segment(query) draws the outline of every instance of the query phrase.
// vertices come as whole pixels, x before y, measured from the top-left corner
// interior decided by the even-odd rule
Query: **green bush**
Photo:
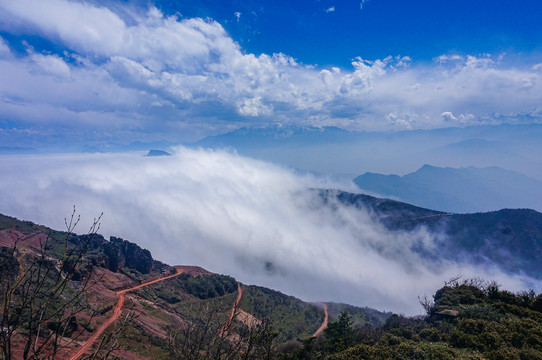
[[[442,340],[442,337],[441,332],[434,328],[425,328],[427,329],[423,329],[419,334],[419,337],[424,340],[431,342],[438,342]]]

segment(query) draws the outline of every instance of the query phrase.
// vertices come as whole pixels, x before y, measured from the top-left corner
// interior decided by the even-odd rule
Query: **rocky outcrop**
[[[141,248],[137,245],[121,238],[114,237],[110,237],[110,241],[104,245],[104,252],[107,258],[107,268],[112,271],[116,272],[123,267],[133,268],[143,274],[148,274],[153,267],[153,259],[149,251]]]

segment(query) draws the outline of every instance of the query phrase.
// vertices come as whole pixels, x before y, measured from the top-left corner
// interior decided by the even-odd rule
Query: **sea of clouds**
[[[289,169],[226,152],[178,147],[171,157],[145,157],[140,154],[101,154],[0,156],[0,166],[5,170],[0,178],[0,213],[46,225],[60,230],[64,228],[64,219],[75,205],[82,218],[77,233],[84,233],[94,218],[103,212],[100,232],[106,236],[120,236],[152,251],[154,257],[170,264],[197,264],[214,272],[232,275],[242,282],[270,287],[309,301],[337,301],[409,314],[421,314],[418,296],[431,295],[447,280],[457,275],[495,280],[513,291],[530,287],[530,279],[505,274],[497,269],[446,261],[434,262],[422,258],[411,250],[412,245],[432,247],[434,235],[423,229],[410,233],[390,233],[364,210],[332,201],[324,203],[315,188],[355,189],[353,185],[311,175],[297,173]]]

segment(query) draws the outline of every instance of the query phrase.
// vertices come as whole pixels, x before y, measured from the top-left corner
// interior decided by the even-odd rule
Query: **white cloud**
[[[242,14],[241,12],[235,12],[234,15],[236,18],[236,20],[238,23]]]
[[[174,17],[164,17],[158,9],[151,7],[147,13],[132,18],[136,25],[129,25],[110,9],[85,3],[62,0],[21,0],[16,2],[4,1],[0,15],[8,28],[22,23],[24,27],[30,28],[29,32],[36,31],[54,39],[58,39],[75,51],[108,57],[119,55],[136,60],[155,70],[160,70],[167,67],[189,70],[192,63],[197,64],[213,55],[224,55],[228,52],[238,51],[238,47],[218,23],[205,21],[197,18],[179,21]],[[16,19],[18,24],[14,24],[12,19]]]
[[[36,0],[24,0],[16,1],[2,0],[0,15],[5,26],[18,28],[22,26],[27,28],[31,31],[35,29],[43,32],[48,36],[59,39],[75,49],[81,51],[92,51],[112,54],[117,51],[123,43],[126,26],[119,16],[105,7],[99,7],[86,3],[61,0],[50,0],[46,1]]]
[[[30,56],[31,61],[38,65],[45,73],[58,76],[67,77],[70,75],[70,70],[69,66],[65,63],[63,59],[55,55],[45,55],[32,53]]]
[[[467,123],[470,121],[474,120],[474,115],[470,114],[460,114],[456,116],[451,112],[444,112],[440,114],[440,116],[443,122]]]
[[[0,58],[7,58],[12,56],[11,52],[8,45],[7,45],[5,41],[1,36],[0,39]]]
[[[542,91],[542,74],[537,66],[505,66],[499,57],[444,55],[437,57],[432,64],[418,64],[407,56],[393,56],[370,61],[358,57],[352,60],[352,69],[322,68],[300,64],[286,54],[256,55],[244,52],[218,22],[198,18],[186,19],[165,16],[155,7],[120,12],[121,4],[112,9],[84,2],[61,0],[36,0],[0,1],[0,28],[6,31],[42,36],[67,48],[66,55],[31,52],[25,56],[15,58],[9,56],[0,62],[0,116],[9,116],[29,124],[35,122],[30,115],[50,106],[51,111],[40,116],[56,121],[54,107],[61,113],[72,110],[76,116],[63,124],[78,132],[80,111],[97,114],[97,124],[117,123],[141,134],[152,132],[177,140],[192,140],[210,131],[219,132],[238,126],[276,121],[307,124],[312,118],[315,124],[344,124],[353,130],[382,130],[396,127],[411,128],[432,128],[446,125],[441,113],[470,114],[464,124],[474,124],[493,113],[510,115],[540,110],[539,95]],[[0,42],[0,53],[10,55],[6,42]],[[117,137],[110,126],[96,129]],[[182,127],[184,131],[171,131],[176,127]]]
[[[246,99],[242,100],[238,108],[239,114],[246,116],[258,116],[263,114],[267,114],[271,113],[271,108],[262,104],[261,97],[256,97],[254,98]]]
[[[363,10],[364,6],[369,0],[362,0],[360,3],[360,10]]]
[[[326,13],[334,12],[335,10],[335,8],[336,7],[332,6],[325,10]]]
[[[219,151],[208,151],[179,148],[173,157],[150,158],[139,155],[76,155],[24,157],[0,157],[0,167],[11,170],[0,177],[0,212],[62,229],[64,218],[75,203],[82,215],[84,224],[103,211],[102,233],[126,238],[150,249],[155,257],[173,264],[196,264],[220,273],[231,274],[243,282],[269,286],[311,301],[341,301],[412,314],[420,313],[417,296],[432,293],[452,276],[459,274],[495,279],[512,290],[527,286],[520,277],[507,276],[494,269],[488,269],[452,262],[434,263],[417,255],[411,249],[412,245],[432,247],[433,236],[422,229],[410,234],[388,232],[364,210],[340,204],[331,197],[326,204],[312,188],[335,188],[349,186],[310,176],[296,175],[280,167]],[[272,262],[276,272],[266,270],[265,262]]]
[[[457,121],[457,119],[453,114],[452,112],[444,112],[440,115],[444,122],[445,121]]]
[[[455,61],[462,61],[463,59],[463,57],[458,55],[451,55],[443,54],[439,56],[433,59],[433,60],[442,64],[443,63]]]

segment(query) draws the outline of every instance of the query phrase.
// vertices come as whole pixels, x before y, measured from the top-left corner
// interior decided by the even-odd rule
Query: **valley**
[[[38,326],[48,328],[34,335],[36,343],[42,343],[36,354],[56,354],[73,360],[110,354],[126,359],[183,358],[188,354],[217,352],[228,358],[225,354],[249,353],[254,360],[271,353],[284,359],[296,359],[307,351],[328,354],[330,359],[341,358],[331,354],[362,352],[380,356],[390,350],[380,350],[376,354],[366,347],[349,348],[356,343],[349,337],[345,347],[328,347],[336,326],[348,326],[350,336],[368,336],[366,330],[388,333],[393,329],[418,332],[419,319],[403,317],[370,309],[328,302],[309,303],[267,288],[242,284],[228,276],[218,275],[196,266],[170,266],[153,259],[149,252],[121,238],[112,237],[109,241],[97,234],[77,235],[71,232],[61,232],[1,215],[0,220],[0,243],[2,247],[3,279],[18,278],[17,282],[24,281],[39,259],[49,259],[48,276],[61,276],[63,289],[70,295],[59,298],[64,310]],[[420,227],[444,230],[448,235],[446,242],[437,243],[438,248],[430,252],[423,248],[413,249],[437,262],[443,256],[456,258],[471,263],[490,261],[509,273],[522,272],[538,280],[542,275],[538,270],[542,225],[542,214],[525,210],[503,210],[499,212],[474,214],[451,214],[434,211],[391,200],[331,190],[315,190],[324,203],[338,202],[370,211],[374,218],[392,231],[413,231]],[[523,296],[529,309],[538,309],[538,298],[534,292],[514,295],[482,280],[461,280],[457,278],[446,284],[445,291],[481,291],[480,299],[473,302],[443,303],[438,292],[433,301],[422,302],[428,313],[427,321],[444,321],[451,314],[453,324],[465,306],[478,306],[476,301],[501,301],[499,296],[513,296],[507,301],[514,305]],[[22,355],[33,347],[24,346],[24,338],[34,324],[15,321],[4,309],[3,327],[15,330],[3,334],[4,339],[8,336],[9,353]],[[472,239],[493,238],[495,249],[507,249],[509,256],[502,260],[487,241],[477,244]],[[58,327],[57,323],[72,330],[49,344]],[[81,250],[74,263],[65,258],[66,249]],[[3,280],[5,300],[13,285]],[[39,296],[34,301],[46,307],[47,301]],[[7,264],[19,263],[14,274]],[[453,341],[443,333],[439,341]],[[427,351],[440,351],[443,349],[429,347]],[[377,335],[378,344],[385,339]],[[76,292],[83,285],[84,292]],[[466,357],[468,350],[461,350]]]
[[[88,248],[70,270],[66,270],[66,292],[61,301],[67,308],[41,325],[49,328],[42,333],[54,334],[49,324],[59,321],[76,327],[51,348],[50,337],[44,338],[43,348],[38,348],[35,356],[54,354],[74,360],[96,356],[100,357],[110,352],[127,359],[140,359],[176,353],[168,344],[168,339],[190,329],[196,337],[200,326],[207,325],[209,333],[197,341],[206,341],[199,346],[208,346],[208,342],[219,341],[221,348],[227,343],[231,351],[241,351],[250,337],[273,326],[282,331],[272,337],[282,344],[304,337],[317,336],[327,327],[328,318],[336,318],[337,312],[329,316],[326,304],[310,304],[269,289],[243,285],[226,276],[214,274],[196,266],[168,266],[150,258],[153,264],[147,273],[140,273],[128,254],[145,252],[136,245],[115,237],[111,240],[124,245],[119,252],[108,252],[108,242],[98,235],[89,234],[80,236],[70,233],[60,232],[5,216],[0,216],[0,243],[2,247],[2,265],[14,260],[21,264],[20,277],[33,272],[32,258],[40,259],[46,246],[47,258],[56,263],[48,272],[62,268],[62,238],[77,247],[81,239],[89,239]],[[30,323],[14,323],[14,319],[4,312],[1,322],[14,330],[9,336],[10,353],[23,356],[25,334]],[[379,324],[389,315],[373,312],[379,316],[368,320],[361,317],[356,323],[370,321]],[[3,289],[10,289],[10,271],[3,267]],[[72,291],[85,284],[85,291],[73,298]],[[115,264],[126,264],[113,272],[107,268]],[[138,344],[143,340],[150,343],[150,348],[141,348]],[[38,299],[36,304],[46,304],[44,298]],[[357,309],[362,315],[365,310]]]

